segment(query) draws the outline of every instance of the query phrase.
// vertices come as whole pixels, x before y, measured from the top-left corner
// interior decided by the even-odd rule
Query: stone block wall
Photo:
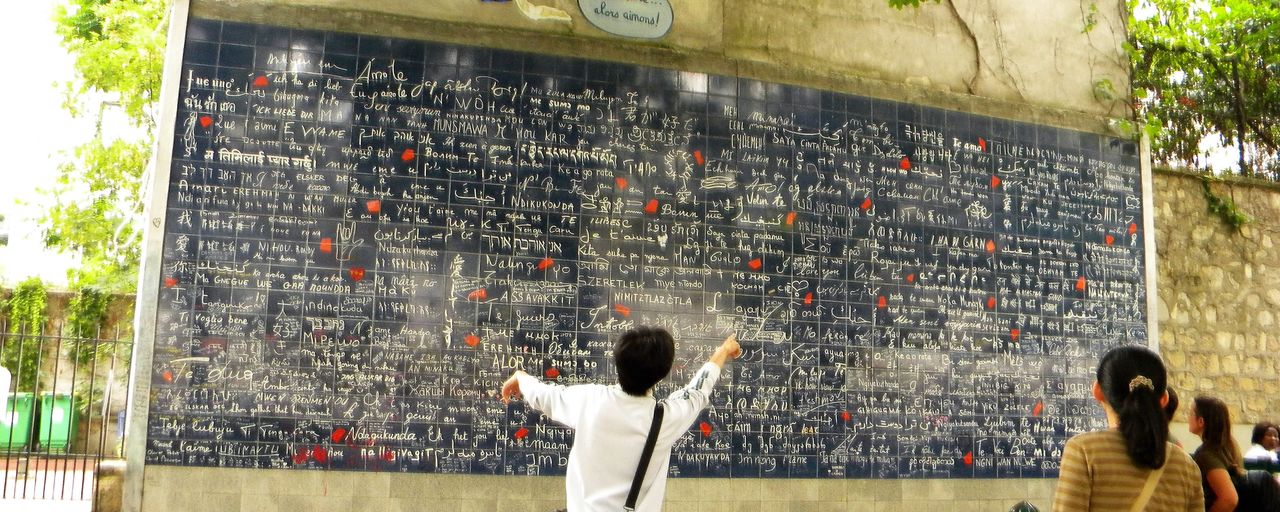
[[[1280,185],[1236,180],[1210,183],[1210,191],[1219,197],[1231,199],[1254,220],[1237,230],[1207,210],[1203,179],[1192,174],[1164,171],[1156,175],[1154,201],[1157,232],[1158,301],[1161,351],[1172,370],[1171,383],[1182,395],[1184,404],[1197,394],[1220,396],[1231,408],[1235,423],[1251,423],[1265,419],[1280,420],[1280,292],[1280,189]],[[1183,407],[1179,417],[1185,422],[1188,408]]]

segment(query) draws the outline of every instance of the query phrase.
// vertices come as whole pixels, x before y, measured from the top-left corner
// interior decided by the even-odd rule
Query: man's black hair
[[[650,388],[667,376],[673,364],[675,352],[674,339],[670,333],[661,328],[639,327],[623,333],[614,346],[614,360],[621,388],[627,393],[634,396],[644,396]]]

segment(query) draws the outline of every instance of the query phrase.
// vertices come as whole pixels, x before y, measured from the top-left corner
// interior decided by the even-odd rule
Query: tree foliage
[[[1207,0],[1193,3],[1182,0],[1130,0],[1130,45],[1133,69],[1134,106],[1153,137],[1153,156],[1163,163],[1207,170],[1208,166],[1200,144],[1205,138],[1220,145],[1238,148],[1240,155],[1235,171],[1243,175],[1280,179],[1280,77],[1280,2],[1269,0]]]
[[[55,16],[63,46],[74,56],[77,79],[67,85],[64,107],[77,116],[97,115],[100,129],[94,138],[73,149],[71,160],[59,165],[57,186],[44,192],[50,200],[46,214],[40,219],[46,246],[81,256],[81,265],[68,273],[73,286],[93,286],[107,292],[133,290],[139,259],[143,200],[140,190],[153,143],[165,41],[166,2],[162,0],[69,0],[57,8]],[[121,138],[119,133],[102,133],[101,123],[102,110],[111,105],[120,107],[136,130],[134,137]]]

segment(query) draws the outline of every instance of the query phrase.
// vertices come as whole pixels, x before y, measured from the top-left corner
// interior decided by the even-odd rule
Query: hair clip
[[[1154,384],[1152,380],[1142,375],[1137,375],[1129,383],[1129,391],[1132,392],[1139,387],[1145,387],[1154,392]]]

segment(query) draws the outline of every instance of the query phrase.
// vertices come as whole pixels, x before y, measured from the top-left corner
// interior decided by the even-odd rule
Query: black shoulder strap
[[[638,464],[634,479],[624,507],[624,511],[634,511],[642,483],[656,444],[656,440],[659,432],[664,414],[663,404],[660,400],[656,405],[650,430],[644,446],[642,454]]]

